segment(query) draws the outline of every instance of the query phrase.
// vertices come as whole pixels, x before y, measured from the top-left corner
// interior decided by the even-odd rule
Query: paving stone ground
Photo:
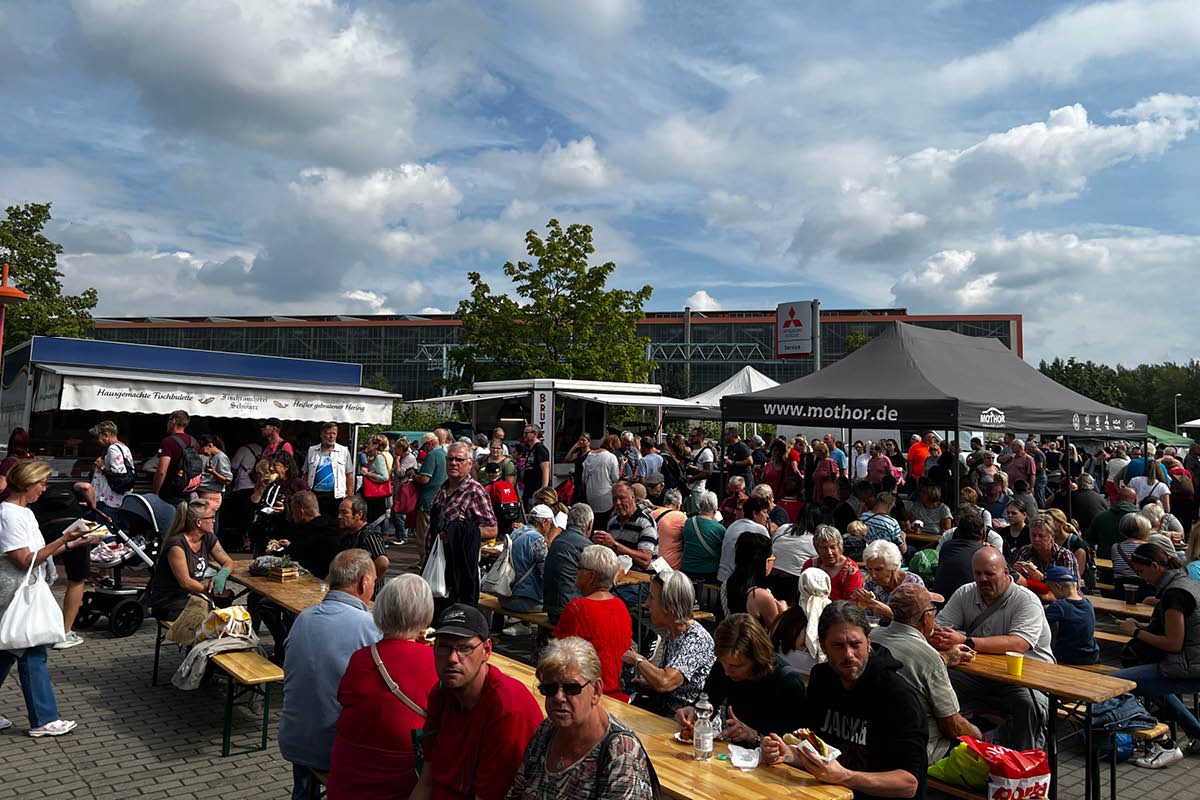
[[[87,644],[65,651],[51,652],[50,671],[62,717],[79,721],[79,728],[64,737],[33,739],[24,733],[28,724],[15,670],[0,688],[0,712],[14,721],[14,727],[0,733],[0,800],[59,798],[74,800],[114,800],[126,798],[171,798],[175,800],[224,800],[289,798],[292,769],[279,753],[276,736],[282,691],[274,692],[268,750],[220,757],[225,685],[218,682],[187,693],[172,687],[168,677],[182,659],[172,646],[165,648],[160,686],[150,687],[155,627],[149,619],[136,635],[116,640],[102,625],[83,634]],[[1147,771],[1125,764],[1118,765],[1118,797],[1175,800],[1197,796],[1195,787],[1200,784],[1200,757],[1192,756],[1162,771]],[[1060,762],[1059,797],[1065,800],[1083,799],[1083,754],[1077,740],[1064,744]],[[262,706],[254,709],[235,708],[234,748],[257,743]],[[532,659],[532,638],[499,637],[496,645],[504,654],[525,660]],[[412,562],[412,553],[409,548],[391,548],[397,572]],[[1107,764],[1102,765],[1102,795],[1108,798]]]

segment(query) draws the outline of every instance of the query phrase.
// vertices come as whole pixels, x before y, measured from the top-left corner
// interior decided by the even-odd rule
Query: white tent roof
[[[1200,418],[1180,424],[1180,428],[1200,428]]]
[[[727,380],[708,390],[687,399],[690,403],[695,403],[706,408],[700,412],[686,412],[682,409],[666,409],[665,413],[671,416],[685,416],[689,418],[712,419],[720,419],[720,401],[723,396],[757,391],[780,385],[775,381],[749,365],[745,366]]]

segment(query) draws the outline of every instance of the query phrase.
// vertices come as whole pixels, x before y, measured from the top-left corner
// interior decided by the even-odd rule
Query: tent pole
[[[1066,467],[1065,472],[1067,480],[1067,490],[1066,515],[1069,522],[1073,520],[1073,512],[1072,508],[1073,492],[1071,488],[1070,463],[1067,457],[1070,445],[1070,439],[1068,434],[1064,434],[1063,452],[1060,458],[1060,464],[1066,463]]]
[[[956,428],[954,432],[954,438],[951,451],[953,458],[952,466],[954,481],[954,495],[955,509],[961,502],[961,488],[960,484],[961,478],[961,463],[959,459],[958,445],[959,439],[959,430]]]
[[[854,475],[854,458],[851,454],[853,450],[852,444],[854,437],[852,428],[846,428],[843,442],[847,459],[847,474],[853,481],[858,477]]]
[[[725,450],[724,433],[726,426],[726,422],[723,408],[722,408],[720,424],[717,440],[718,465],[719,483],[718,498],[722,500],[724,499],[726,483],[725,476]]]

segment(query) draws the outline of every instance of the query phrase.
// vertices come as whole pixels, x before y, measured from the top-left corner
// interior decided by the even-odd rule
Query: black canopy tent
[[[1147,417],[1099,403],[1062,386],[1038,371],[995,339],[969,336],[894,322],[892,327],[850,355],[806,377],[752,393],[726,396],[721,399],[722,420],[802,425],[834,425],[840,428],[896,428],[956,431],[987,429],[1025,433],[1079,435],[1109,439],[1144,439],[1147,432]]]

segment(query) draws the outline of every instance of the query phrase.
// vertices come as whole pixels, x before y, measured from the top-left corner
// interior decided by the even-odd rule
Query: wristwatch
[[[967,636],[964,643],[972,650],[975,650],[975,643],[972,637]]]

